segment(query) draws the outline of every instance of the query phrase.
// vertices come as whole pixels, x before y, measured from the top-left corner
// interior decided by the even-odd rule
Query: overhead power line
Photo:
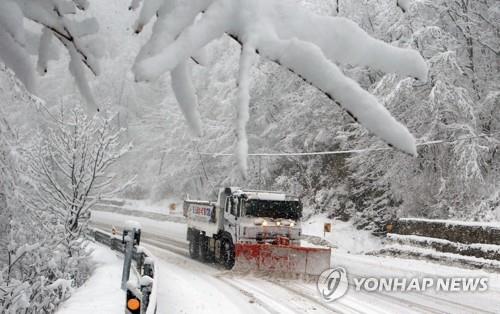
[[[310,152],[293,152],[271,153],[249,153],[248,156],[265,157],[293,156],[307,156],[330,155],[334,155],[349,154],[369,152],[395,150],[391,147],[375,147],[373,148],[368,148],[345,150],[332,151]],[[416,144],[417,147],[434,145],[449,144],[472,139],[484,137],[488,137],[496,134],[500,134],[500,132],[496,132],[489,134],[484,134],[472,136],[458,138],[453,140],[434,140]],[[208,152],[192,151],[182,150],[181,152],[189,153],[193,153],[201,155],[216,157],[233,156],[233,153],[212,153]]]

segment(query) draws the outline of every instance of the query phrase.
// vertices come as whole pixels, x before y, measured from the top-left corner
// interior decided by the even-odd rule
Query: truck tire
[[[223,266],[227,269],[232,269],[235,263],[235,256],[234,245],[231,238],[226,236],[221,239],[221,256],[220,260]]]
[[[208,262],[212,262],[213,258],[209,248],[209,242],[210,238],[206,236],[202,235],[200,235],[199,240],[199,257],[200,261],[207,263]]]
[[[192,232],[191,235],[189,243],[189,253],[191,258],[194,259],[198,259],[199,257],[199,240],[200,236],[198,232]]]

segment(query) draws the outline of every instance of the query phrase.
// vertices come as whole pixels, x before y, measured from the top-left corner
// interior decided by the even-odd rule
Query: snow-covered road
[[[344,313],[500,313],[500,275],[481,271],[452,267],[421,261],[353,254],[337,250],[332,255],[332,264],[344,266],[351,277],[381,277],[468,276],[472,277],[487,276],[489,280],[489,290],[485,292],[445,292],[437,293],[433,291],[397,293],[354,291],[352,286],[345,296],[331,303],[324,303],[317,294],[315,283],[309,283],[272,278],[265,278],[254,275],[239,275],[216,266],[204,264],[189,258],[185,236],[186,224],[164,221],[157,221],[140,217],[133,217],[107,212],[93,212],[92,218],[94,226],[109,231],[112,225],[120,228],[126,220],[133,219],[141,223],[143,232],[142,241],[160,260],[159,293],[159,313],[250,313],[256,311],[260,313],[327,313],[331,312]]]

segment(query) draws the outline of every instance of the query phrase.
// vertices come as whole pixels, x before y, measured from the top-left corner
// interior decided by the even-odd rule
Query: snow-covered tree
[[[336,63],[367,66],[386,72],[393,72],[427,80],[427,68],[420,55],[413,50],[392,46],[371,37],[354,23],[344,18],[327,17],[314,14],[289,1],[255,1],[199,0],[187,3],[171,1],[147,0],[143,5],[136,27],[137,33],[156,14],[158,18],[153,27],[153,34],[138,56],[134,68],[136,80],[154,80],[167,71],[171,72],[172,86],[185,116],[195,134],[199,135],[201,130],[197,99],[190,76],[189,59],[198,60],[198,54],[205,46],[225,33],[242,45],[239,69],[237,99],[235,106],[237,114],[235,129],[237,134],[236,155],[242,174],[246,176],[248,145],[246,131],[246,125],[249,119],[249,71],[257,53],[286,68],[317,88],[345,110],[351,116],[388,143],[410,154],[415,154],[414,139],[407,129],[394,119],[386,109],[371,95],[363,89],[353,80],[343,75]],[[131,8],[138,8],[140,1],[133,1]]]
[[[498,60],[500,53],[500,43],[498,39],[500,38],[500,6],[498,1],[490,0],[475,1],[467,0],[454,0],[452,1],[438,1],[433,5],[441,14],[443,22],[447,24],[447,30],[455,36],[460,44],[457,48],[457,52],[462,59],[464,75],[468,77],[471,82],[471,86],[475,99],[482,99],[489,90],[499,88],[492,84],[495,80],[495,75],[499,69]]]
[[[2,179],[0,182],[0,248],[3,249],[7,248],[9,229],[9,223],[11,219],[11,213],[9,210],[12,200],[12,196],[15,192],[15,175],[11,153],[12,148],[11,143],[14,137],[13,133],[4,117],[3,110],[0,109],[0,114],[3,118],[0,118],[0,175]],[[0,256],[0,266],[7,262],[6,256]]]
[[[500,38],[496,32],[500,24],[487,15],[492,6],[466,1],[439,1],[435,2],[412,2],[388,33],[400,44],[410,44],[420,51],[429,64],[429,81],[425,84],[415,84],[408,80],[401,81],[393,75],[384,76],[374,87],[374,92],[392,112],[415,132],[420,143],[441,139],[445,141],[418,146],[418,159],[412,159],[393,152],[375,152],[354,156],[349,160],[353,181],[353,198],[356,204],[352,211],[362,226],[382,224],[394,214],[432,217],[474,219],[493,219],[492,211],[496,208],[498,200],[498,174],[494,156],[498,150],[499,135],[494,131],[498,126],[497,109],[500,100],[498,92],[498,55],[494,50],[492,37]],[[492,21],[491,27],[483,26],[484,34],[473,34],[474,23]],[[374,140],[366,140],[357,130],[356,143],[361,146],[374,146]],[[478,11],[469,10],[470,6],[481,11],[483,19]],[[476,22],[463,22],[469,18]],[[495,123],[495,129],[488,128]],[[469,31],[463,32],[469,26]]]
[[[92,266],[89,259],[88,242],[82,237],[89,217],[89,208],[98,196],[114,191],[110,184],[114,177],[108,168],[129,149],[126,147],[122,148],[119,142],[120,131],[113,130],[108,119],[97,118],[86,118],[81,109],[61,111],[60,115],[49,114],[40,103],[44,118],[53,119],[46,129],[36,137],[36,141],[31,147],[21,143],[9,132],[8,124],[1,121],[0,143],[2,179],[1,187],[8,201],[1,202],[0,215],[9,219],[2,220],[0,250],[0,313],[16,313],[23,311],[31,313],[54,312],[59,304],[70,296],[72,286],[80,286],[89,277]]]
[[[61,258],[59,243],[60,239],[52,232],[50,215],[45,215],[39,211],[33,212],[27,209],[24,205],[23,199],[31,194],[23,174],[22,160],[17,152],[20,144],[8,122],[3,117],[0,121],[0,166],[2,178],[0,182],[0,190],[3,198],[0,204],[0,215],[1,221],[0,236],[0,312],[5,313],[36,312],[51,312],[55,310],[57,304],[69,296],[70,272],[75,280],[85,278],[87,272],[83,267],[79,278],[75,277],[73,259]]]
[[[35,67],[42,76],[48,69],[48,61],[58,59],[58,46],[62,45],[69,56],[69,62],[68,67],[80,91],[86,100],[92,113],[99,109],[90,90],[86,77],[86,69],[97,75],[100,71],[98,60],[102,53],[102,45],[98,43],[94,35],[98,30],[98,24],[95,18],[83,16],[81,12],[87,9],[89,5],[88,0],[40,0],[36,1],[24,0],[2,0],[0,4],[0,60],[7,66],[12,69],[30,92],[36,93]],[[37,57],[36,68],[31,59],[32,55]],[[33,27],[33,23],[38,27]]]
[[[39,134],[40,140],[26,151],[29,168],[29,175],[34,181],[35,196],[27,205],[33,209],[42,209],[52,213],[56,219],[64,225],[66,233],[65,238],[69,241],[79,238],[87,223],[90,216],[90,209],[100,197],[110,196],[120,191],[112,186],[115,175],[109,172],[109,167],[128,151],[128,146],[122,147],[119,138],[122,130],[115,131],[111,125],[111,119],[93,118],[87,118],[83,111],[77,107],[66,114],[62,109],[53,126],[43,133],[47,135]]]

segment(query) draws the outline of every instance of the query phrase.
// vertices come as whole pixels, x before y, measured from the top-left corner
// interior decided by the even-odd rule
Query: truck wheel
[[[221,241],[221,262],[226,269],[232,269],[234,265],[235,261],[235,257],[234,246],[231,239],[227,237],[224,237]]]
[[[209,249],[209,237],[201,235],[199,238],[199,250],[200,260],[203,262],[210,262],[212,261],[213,257]]]
[[[198,259],[199,255],[199,239],[200,237],[198,233],[193,232],[191,236],[191,238],[189,242],[189,251],[190,257],[194,259]]]

